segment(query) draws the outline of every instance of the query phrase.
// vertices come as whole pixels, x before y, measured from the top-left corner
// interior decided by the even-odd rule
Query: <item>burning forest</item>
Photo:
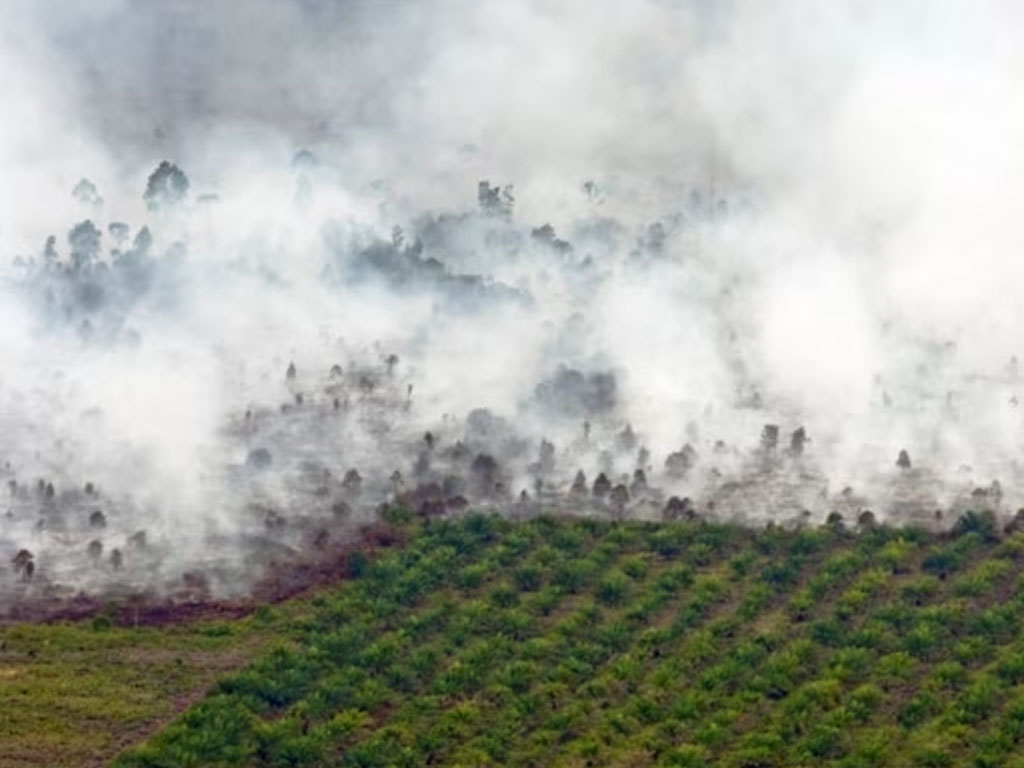
[[[756,4],[650,3],[637,14],[614,2],[608,18],[584,20],[572,1],[556,12],[574,19],[564,45],[552,45],[543,15],[528,2],[516,11],[433,2],[459,29],[363,3],[282,4],[244,34],[181,3],[113,25],[130,3],[110,2],[62,21],[15,1],[9,17],[46,44],[6,41],[0,64],[26,77],[5,83],[23,119],[1,133],[0,260],[0,616],[34,601],[145,595],[188,602],[245,596],[274,570],[331,555],[396,506],[427,520],[487,509],[518,519],[544,514],[638,520],[709,519],[751,526],[862,525],[874,520],[948,531],[965,511],[989,511],[1012,527],[1024,502],[1019,326],[1013,313],[1024,276],[1006,255],[1023,245],[1011,216],[1018,197],[1005,170],[1019,157],[1001,39],[984,49],[950,38],[953,23],[928,23],[913,67],[899,59],[890,37],[905,16],[879,8],[862,18],[806,6],[841,63],[780,92],[775,78],[819,60],[818,46],[766,22]],[[252,92],[252,48],[272,48],[285,33],[305,42]],[[965,97],[962,121],[915,141],[950,92]],[[950,59],[985,75],[983,90],[946,76]],[[775,63],[765,75],[735,65],[740,47]],[[868,107],[900,100],[912,105],[904,124]],[[499,63],[527,42],[541,46],[538,62]],[[156,38],[186,67],[163,69],[151,57]],[[482,72],[461,65],[483,44],[494,54]],[[386,28],[393,42],[331,47],[332,30],[348,41],[378,41]],[[101,47],[121,49],[125,62],[110,64]],[[640,104],[618,102],[632,87],[641,89]],[[55,114],[75,116],[61,131]]]

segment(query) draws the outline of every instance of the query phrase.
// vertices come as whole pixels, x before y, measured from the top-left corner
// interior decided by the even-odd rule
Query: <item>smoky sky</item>
[[[301,552],[324,524],[336,536],[371,518],[379,501],[415,491],[417,504],[458,499],[506,509],[521,497],[560,510],[577,471],[622,486],[637,517],[658,517],[669,496],[688,496],[700,513],[757,521],[864,511],[915,522],[981,503],[1008,513],[1020,503],[1022,427],[1017,359],[1024,349],[1021,211],[1024,119],[1023,12],[1012,2],[629,1],[228,2],[111,0],[66,5],[0,0],[0,86],[6,96],[0,134],[0,425],[12,503],[0,530],[2,551],[32,548],[49,583],[143,581],[156,589],[201,566],[219,590],[236,592],[247,583],[243,564],[253,551]],[[173,163],[188,179],[168,195],[143,194],[160,163]],[[116,573],[106,558],[115,546],[126,554]],[[589,500],[584,513],[607,513],[607,501]],[[129,537],[145,529],[146,557]],[[100,540],[105,566],[85,551]],[[904,448],[913,466],[895,465]]]

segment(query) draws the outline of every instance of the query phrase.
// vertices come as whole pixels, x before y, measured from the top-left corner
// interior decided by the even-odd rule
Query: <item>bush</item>
[[[524,565],[515,571],[514,577],[517,587],[522,591],[535,591],[539,589],[543,582],[543,572],[541,568],[535,565]]]
[[[684,564],[680,564],[667,568],[657,575],[653,585],[655,590],[673,594],[681,589],[691,586],[694,580],[694,573],[691,567]]]
[[[531,610],[543,616],[548,616],[562,600],[563,596],[562,590],[558,587],[545,587],[536,593],[536,594],[530,601],[529,606]]]
[[[900,538],[888,542],[880,551],[878,557],[881,564],[893,574],[899,574],[909,572],[909,563],[911,552],[911,547],[904,539]]]
[[[626,575],[620,572],[612,572],[599,583],[596,592],[596,597],[602,602],[608,605],[616,605],[622,603],[629,593],[630,587],[630,580]]]
[[[390,525],[399,526],[403,526],[409,524],[413,519],[413,513],[407,508],[400,506],[389,506],[381,511],[381,516],[382,520]]]
[[[1024,653],[1017,651],[1005,654],[997,663],[995,671],[998,678],[1008,685],[1018,685],[1024,682]]]
[[[455,575],[455,582],[462,590],[471,591],[480,587],[488,576],[489,572],[486,566],[474,563],[466,566],[459,570]]]
[[[935,574],[944,579],[948,574],[957,570],[961,567],[964,560],[964,555],[959,549],[949,546],[931,550],[925,557],[922,563],[922,567],[926,572]]]
[[[866,722],[877,710],[885,698],[884,692],[877,686],[870,683],[866,683],[857,687],[851,693],[848,705],[849,710],[854,717],[861,722]]]
[[[591,562],[586,560],[572,560],[559,567],[554,576],[554,583],[571,593],[577,593],[591,581],[597,570]]]
[[[953,529],[954,535],[961,536],[972,533],[978,534],[985,540],[991,542],[997,541],[999,537],[997,521],[993,512],[989,510],[980,512],[966,511],[955,523]]]
[[[360,578],[367,573],[369,566],[369,559],[365,552],[357,550],[349,554],[346,561],[346,573],[349,578],[356,579]]]
[[[940,701],[935,695],[925,691],[919,693],[909,700],[898,712],[897,720],[904,729],[913,729],[941,711],[942,706]]]
[[[653,552],[665,558],[671,558],[679,556],[683,550],[685,542],[685,533],[682,527],[677,525],[672,525],[660,530],[650,537],[650,546]]]
[[[782,588],[795,583],[799,574],[800,564],[796,559],[789,559],[771,562],[762,570],[762,579],[768,584],[777,589]]]
[[[621,565],[622,571],[633,580],[641,580],[646,576],[648,569],[647,563],[642,557],[633,555],[624,559]]]

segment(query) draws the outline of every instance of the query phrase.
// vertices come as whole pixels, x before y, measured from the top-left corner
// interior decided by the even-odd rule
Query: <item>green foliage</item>
[[[591,582],[599,571],[598,567],[590,560],[578,559],[561,564],[554,575],[554,583],[570,593],[575,594],[579,592]]]
[[[884,545],[879,553],[878,558],[881,564],[894,574],[899,574],[908,572],[910,568],[910,559],[913,549],[910,543],[901,538],[896,538]]]
[[[998,526],[994,513],[988,509],[980,512],[970,511],[965,512],[956,522],[953,529],[953,534],[961,536],[972,533],[978,535],[990,542],[998,540]]]
[[[411,510],[405,507],[395,505],[386,507],[381,514],[381,518],[390,525],[400,526],[409,524],[413,518],[413,514]]]
[[[175,715],[175,704],[210,688],[217,677],[252,658],[273,628],[248,619],[234,622],[208,621],[154,628],[128,628],[117,625],[114,610],[93,619],[73,624],[15,625],[0,628],[0,766],[16,765],[75,766],[94,764],[112,756],[132,735],[151,729]],[[166,755],[153,765],[187,764]]]
[[[851,530],[770,528],[760,532],[701,522],[650,524],[560,520],[546,516],[518,524],[487,514],[420,524],[396,512],[388,524],[405,526],[402,546],[363,556],[344,581],[311,597],[265,610],[241,623],[209,622],[189,642],[234,643],[257,631],[275,637],[248,666],[222,677],[209,694],[147,742],[120,756],[117,766],[673,765],[678,766],[1008,766],[1024,747],[1024,654],[1019,616],[1024,605],[1024,547],[996,541],[986,515],[967,517],[954,536],[938,537],[916,530],[895,531],[879,524]],[[120,637],[118,627],[86,627],[76,636],[97,644]]]
[[[514,576],[517,587],[522,591],[536,591],[543,585],[543,571],[538,565],[528,564],[517,569]]]
[[[597,598],[603,603],[610,605],[616,605],[622,603],[626,598],[629,593],[630,587],[630,580],[627,575],[619,571],[614,571],[601,580],[597,587],[596,594]]]
[[[349,554],[346,561],[346,573],[349,578],[360,578],[365,575],[369,567],[369,560],[367,554],[358,550]]]

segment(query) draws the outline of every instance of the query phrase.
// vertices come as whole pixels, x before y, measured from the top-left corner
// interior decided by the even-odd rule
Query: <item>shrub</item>
[[[647,562],[640,556],[634,555],[624,559],[621,565],[622,571],[633,580],[641,580],[646,576],[648,569]]]
[[[577,593],[592,580],[597,570],[592,563],[586,560],[572,560],[559,567],[554,576],[554,583],[571,593]]]
[[[509,608],[518,604],[519,598],[517,591],[507,584],[502,583],[494,587],[490,594],[489,598],[492,604],[499,608]]]
[[[902,538],[898,538],[891,541],[884,545],[879,553],[878,558],[880,563],[893,574],[899,574],[908,572],[911,549],[910,545]]]
[[[349,578],[356,579],[360,578],[366,574],[369,567],[369,559],[365,552],[357,550],[352,552],[347,556],[346,563],[346,573]]]
[[[478,564],[471,564],[464,567],[457,572],[455,576],[455,582],[462,590],[474,590],[480,587],[488,575],[488,570],[486,566]]]
[[[679,564],[667,568],[657,575],[653,585],[656,590],[662,591],[668,593],[674,593],[693,584],[694,578],[694,572],[690,566],[683,564]]]
[[[563,593],[560,587],[551,586],[540,589],[529,602],[529,606],[531,610],[543,616],[548,616],[561,601],[563,597]]]
[[[625,574],[615,571],[606,576],[599,584],[596,591],[596,597],[602,602],[609,605],[617,605],[624,601],[630,590],[630,580]]]
[[[799,574],[800,563],[793,558],[771,562],[763,569],[761,576],[764,582],[777,589],[782,588],[795,583]]]
[[[877,685],[867,683],[859,686],[851,692],[848,704],[849,710],[857,720],[864,722],[868,720],[880,706],[885,697],[884,693]]]
[[[922,563],[922,567],[926,572],[935,574],[944,579],[950,573],[960,568],[964,559],[963,554],[957,548],[946,546],[931,550],[925,557]]]
[[[517,586],[521,591],[535,591],[539,589],[543,582],[543,571],[539,566],[528,564],[517,569],[514,574],[514,578]]]
[[[909,729],[916,727],[941,711],[941,701],[933,694],[923,690],[910,699],[900,710],[897,715],[897,720],[902,727]]]
[[[989,716],[994,709],[999,695],[998,687],[994,680],[987,675],[982,675],[961,692],[954,703],[952,710],[952,715],[956,721],[967,724],[977,724]]]
[[[953,533],[958,536],[974,533],[979,535],[988,542],[997,541],[999,537],[997,521],[994,514],[990,509],[979,512],[967,511],[954,523]]]
[[[670,525],[652,535],[650,539],[650,546],[653,552],[665,558],[671,558],[680,555],[683,550],[685,542],[685,534],[681,526],[675,525]]]
[[[400,506],[389,506],[381,511],[381,517],[386,523],[396,526],[403,526],[409,524],[413,519],[413,514],[408,508]]]

